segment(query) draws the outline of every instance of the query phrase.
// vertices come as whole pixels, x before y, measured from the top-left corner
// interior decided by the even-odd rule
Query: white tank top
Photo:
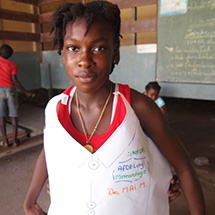
[[[169,215],[169,206],[167,193],[169,186],[169,182],[172,176],[168,163],[152,141],[152,140],[145,135],[133,110],[121,93],[119,93],[122,97],[126,106],[127,112],[125,119],[106,142],[93,154],[89,152],[68,134],[66,130],[61,126],[57,116],[56,107],[59,100],[67,98],[62,94],[51,99],[46,108],[46,126],[44,130],[44,144],[50,188],[50,194],[51,202],[48,213],[50,215]]]

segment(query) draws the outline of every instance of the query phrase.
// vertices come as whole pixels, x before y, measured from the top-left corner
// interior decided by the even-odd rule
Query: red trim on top
[[[91,140],[90,143],[93,147],[94,148],[94,152],[98,150],[105,142],[114,132],[119,126],[122,122],[123,121],[126,114],[126,109],[125,105],[121,96],[118,96],[118,98],[114,118],[110,126],[106,132],[100,135],[94,135]],[[84,134],[76,129],[73,124],[70,118],[69,111],[69,102],[65,105],[60,102],[58,112],[58,118],[61,124],[68,133],[78,142],[84,146],[86,143],[86,139]],[[130,105],[130,89],[128,85],[123,85],[119,84],[119,92],[121,92],[125,97],[129,103]],[[74,86],[73,86],[63,92],[64,94],[69,95]],[[89,134],[88,137],[90,136]]]

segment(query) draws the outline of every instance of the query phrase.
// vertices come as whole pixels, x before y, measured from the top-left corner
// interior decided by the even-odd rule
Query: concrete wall
[[[156,52],[149,53],[138,53],[138,46],[123,46],[120,50],[121,59],[119,65],[117,65],[113,72],[111,76],[112,81],[121,83],[128,84],[133,88],[141,92],[144,92],[145,86],[148,82],[156,80],[156,62],[157,56]],[[61,89],[69,88],[72,84],[69,78],[68,78],[65,66],[62,62],[62,56],[59,56],[56,51],[44,51],[43,54],[43,62],[41,66],[42,87],[47,88],[51,87]],[[215,100],[215,85],[209,84],[195,84],[173,83],[159,83],[162,87],[161,94],[162,96],[183,98],[200,99],[211,100]]]
[[[41,82],[40,69],[41,57],[41,53],[39,52],[14,52],[10,60],[17,64],[18,72],[18,78],[22,85],[28,90],[36,89],[41,88]]]
[[[57,51],[44,51],[43,54],[43,62],[41,65],[41,69],[42,87],[45,88],[65,89],[72,85],[72,83],[69,78],[67,74],[65,66],[62,62],[62,56],[58,55]]]
[[[111,77],[113,81],[124,83],[128,83],[132,87],[140,91],[140,92],[144,92],[145,85],[150,81],[156,80],[156,61],[157,57],[156,53],[137,53],[137,46],[130,46],[126,47],[121,47],[121,57],[120,64],[116,68],[114,72]],[[186,98],[196,99],[211,100],[215,100],[215,84],[187,83],[175,83],[159,82],[162,88],[160,94],[167,97]]]
[[[155,53],[151,54],[146,54],[140,55],[136,54],[136,46],[130,46],[126,47],[121,47],[121,59],[119,65],[116,66],[111,76],[111,78],[114,82],[125,83],[129,84],[132,87],[140,91],[144,92],[144,88],[148,81],[155,79],[155,65],[156,55]],[[51,87],[56,88],[63,89],[67,88],[73,84],[68,77],[65,66],[62,62],[62,56],[59,56],[56,51],[43,51],[43,62],[41,66],[42,87],[48,88]]]
[[[127,84],[131,87],[141,92],[144,92],[145,86],[149,81],[154,80],[155,80],[156,62],[156,53],[146,53],[138,54],[137,51],[137,46],[123,46],[120,50],[120,62],[115,68],[112,74],[111,75],[111,79],[115,82]]]
[[[10,60],[16,63],[18,68],[18,77],[20,81],[27,90],[42,88],[46,88],[65,89],[72,85],[72,83],[68,77],[65,66],[62,62],[62,56],[59,56],[56,51],[43,51],[43,63],[40,52],[15,52]],[[133,88],[141,92],[144,92],[145,85],[150,81],[156,80],[156,53],[138,53],[137,46],[123,46],[120,50],[121,59],[119,65],[116,66],[111,76],[111,81],[129,84]],[[159,83],[162,87],[161,92],[162,96],[182,98],[200,99],[209,100],[215,100],[215,85],[213,84],[169,83]]]

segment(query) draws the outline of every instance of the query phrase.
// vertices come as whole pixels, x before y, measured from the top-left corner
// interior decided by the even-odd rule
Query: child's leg
[[[16,90],[13,88],[8,88],[7,91],[7,102],[9,114],[9,116],[11,120],[13,131],[13,142],[12,146],[15,147],[19,144],[19,142],[17,138],[18,128],[18,116],[17,118],[18,112],[18,104]]]
[[[13,142],[12,146],[14,147],[18,146],[19,142],[17,136],[18,125],[18,121],[17,117],[11,117],[10,116],[13,130]]]
[[[6,130],[6,121],[7,111],[6,94],[5,87],[0,87],[0,127],[3,139],[3,147],[7,147],[8,146],[8,142]]]
[[[8,141],[6,131],[6,118],[4,117],[0,117],[0,127],[3,139],[3,147],[8,147]]]

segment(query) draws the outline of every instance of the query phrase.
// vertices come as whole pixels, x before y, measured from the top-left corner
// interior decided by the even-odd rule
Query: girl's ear
[[[115,49],[114,50],[113,64],[118,64],[120,60],[120,54],[119,49],[119,45],[116,45]]]

